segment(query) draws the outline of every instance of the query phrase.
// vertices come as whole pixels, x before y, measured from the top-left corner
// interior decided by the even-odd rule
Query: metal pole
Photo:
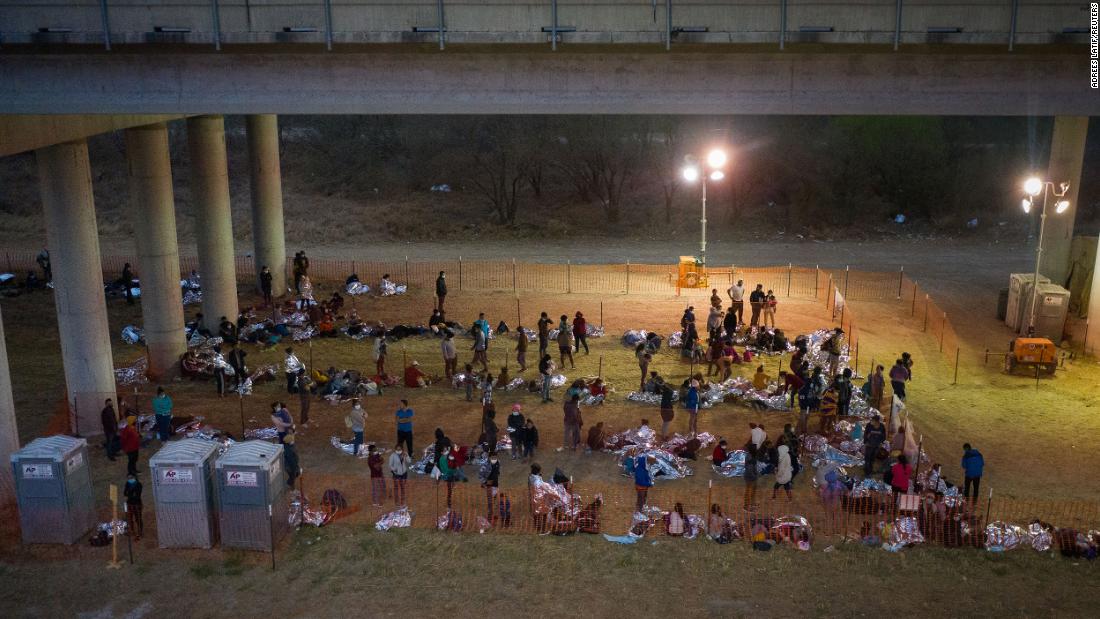
[[[240,440],[244,441],[245,429],[244,409],[243,404],[243,394],[238,390],[239,400],[240,417],[241,427],[241,436]]]
[[[666,10],[666,38],[665,36],[666,51],[670,51],[671,47],[672,25],[672,0],[665,0]]]
[[[1014,45],[1017,28],[1018,6],[1020,1],[1016,0],[1013,0],[1011,10],[1010,31],[1009,36],[1008,49],[1010,52],[1014,50]]]
[[[221,51],[220,22],[220,13],[218,0],[211,0],[212,24],[214,43],[216,51]]]
[[[915,315],[915,308],[917,296],[918,288],[917,284],[914,281],[913,290],[913,294],[911,312],[911,317]]]
[[[848,287],[850,268],[847,264],[845,268],[845,273],[843,293],[843,297],[847,300],[848,296]]]
[[[929,296],[927,293],[925,296],[925,306],[924,317],[923,321],[922,332],[927,331],[928,308]]]
[[[101,16],[101,21],[105,48],[107,51],[111,51],[110,30],[108,8],[108,4],[107,0],[100,0]]]
[[[459,269],[459,287],[460,293],[463,289],[463,263],[462,258],[460,255],[458,259]]]
[[[551,29],[552,39],[552,51],[556,51],[557,47],[558,27],[558,21],[557,0],[552,0],[552,25]]]
[[[599,361],[598,377],[602,378],[602,368],[603,356],[601,355],[600,354]]]
[[[630,262],[628,259],[626,266],[626,293],[629,294],[630,292]],[[1086,336],[1087,334],[1087,326],[1086,328]]]
[[[571,261],[567,260],[567,293],[571,293]]]
[[[406,286],[409,286],[410,282],[409,271],[409,257],[405,255],[405,260],[404,264],[405,270],[405,278]]]
[[[901,300],[902,291],[904,276],[904,266],[902,266],[899,271],[899,283],[898,288],[897,299]]]
[[[788,276],[787,297],[790,297],[791,293],[791,286],[793,267],[793,263],[789,263],[788,268]]]
[[[959,347],[957,345],[955,362],[954,377],[953,384],[957,384],[958,370],[959,363],[960,351]]]
[[[815,300],[817,297],[817,293],[819,285],[819,275],[820,271],[819,269],[819,265],[815,265]]]
[[[517,287],[516,266],[516,262],[514,257],[512,260],[512,269],[513,289],[513,293],[517,295]]]
[[[601,330],[604,326],[604,305],[602,301],[600,303],[600,324]]]
[[[333,43],[333,32],[332,13],[331,0],[324,0],[324,12],[325,34],[326,50],[331,52]]]
[[[943,352],[943,348],[945,329],[946,316],[946,312],[943,312],[941,323],[941,329],[940,346],[939,348],[940,352]]]
[[[895,26],[893,48],[895,52],[899,49],[903,8],[903,0],[896,0],[896,5]]]
[[[438,24],[439,48],[441,51],[445,49],[444,24],[444,0],[438,0],[437,4],[438,16]]]
[[[706,177],[704,174],[702,185],[702,202],[701,221],[700,262],[702,267],[705,269],[706,263],[706,259],[705,255],[706,249],[706,192],[707,186]]]
[[[787,17],[787,0],[780,0],[780,21],[779,44],[780,51],[785,49],[785,40]]]
[[[268,505],[269,511],[269,536],[271,547],[271,555],[272,569],[274,572],[276,568],[275,555],[275,542],[273,526],[273,510],[271,504]]]
[[[1030,307],[1030,314],[1028,326],[1028,335],[1034,332],[1035,319],[1038,291],[1041,258],[1043,249],[1043,240],[1045,229],[1045,224],[1049,183],[1044,183],[1043,198],[1043,204],[1040,216],[1040,228],[1036,253],[1036,259]]]

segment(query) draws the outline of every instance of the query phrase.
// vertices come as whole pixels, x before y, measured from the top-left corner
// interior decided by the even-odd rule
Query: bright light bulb
[[[688,166],[683,169],[682,174],[684,179],[688,182],[695,182],[699,177],[699,169],[693,166]]]
[[[1069,200],[1060,200],[1056,205],[1056,213],[1060,214],[1064,212],[1069,208],[1070,204]]]
[[[1032,201],[1026,198],[1023,199],[1021,204],[1022,208],[1025,213],[1029,213],[1032,205]]]
[[[721,168],[727,163],[727,156],[725,152],[719,149],[713,149],[707,156],[707,164],[712,168]]]
[[[1041,180],[1035,177],[1027,179],[1024,185],[1025,192],[1032,196],[1038,195],[1043,190],[1043,184]]]
[[[724,177],[724,173],[720,170],[713,170],[709,176],[710,180],[715,181],[721,181]]]

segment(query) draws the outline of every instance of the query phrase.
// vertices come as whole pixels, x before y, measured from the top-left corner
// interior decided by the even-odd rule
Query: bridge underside
[[[980,116],[1050,115],[1092,115],[1100,112],[1100,99],[1088,86],[1088,60],[1085,53],[912,53],[706,52],[664,54],[609,52],[544,52],[482,53],[478,51],[338,53],[174,52],[157,53],[17,53],[0,56],[0,114],[392,114],[593,114],[975,115]]]

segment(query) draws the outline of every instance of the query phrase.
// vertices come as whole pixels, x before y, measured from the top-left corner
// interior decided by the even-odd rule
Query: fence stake
[[[514,257],[512,260],[512,269],[513,289],[513,293],[517,295],[517,287],[516,266],[516,262]]]
[[[1086,325],[1084,331],[1084,336],[1082,342],[1082,353],[1086,355],[1088,354],[1088,337],[1087,339],[1089,328],[1089,322],[1086,318]]]
[[[915,315],[915,308],[917,296],[918,288],[917,284],[914,281],[913,292],[912,304],[911,311],[911,317]]]
[[[922,332],[927,332],[928,305],[929,300],[929,296],[927,293],[925,296],[924,317],[923,321]]]
[[[567,293],[571,293],[571,261],[567,260]]]
[[[708,480],[708,487],[707,502],[705,510],[707,510],[703,513],[709,513],[710,507],[712,503],[712,496],[713,480]],[[707,526],[706,530],[708,535],[710,534],[709,525],[710,519],[708,516],[707,521]]]
[[[943,348],[945,329],[946,316],[946,312],[944,312],[941,321],[941,327],[940,348],[940,352],[943,352]]]
[[[600,354],[599,361],[598,377],[602,378],[602,368],[603,356],[601,355]]]
[[[988,497],[987,502],[986,521],[987,523],[991,521],[989,516],[991,508],[991,502],[993,494],[993,490],[994,489],[990,488]]]
[[[626,294],[630,294],[630,262],[628,259],[626,266]]]
[[[960,353],[960,349],[957,345],[956,352],[955,364],[954,377],[953,384],[957,384],[958,370]]]
[[[902,289],[904,277],[904,266],[901,266],[899,272],[899,281],[897,297],[900,301],[902,294]]]
[[[517,327],[522,324],[521,316],[520,301],[517,295],[516,301],[517,321]]]
[[[604,305],[602,300],[600,303],[600,324],[601,330],[604,326]]]
[[[1038,389],[1040,385],[1040,367],[1038,364],[1035,366],[1036,388],[1037,389]]]
[[[405,278],[406,286],[410,286],[409,267],[409,257],[405,255]]]
[[[276,571],[275,548],[275,542],[273,526],[273,513],[272,506],[268,504],[269,514],[269,536],[271,547],[271,556],[272,570]]]
[[[790,297],[791,293],[791,287],[793,267],[793,263],[789,263],[788,268],[787,297]]]
[[[817,298],[819,282],[819,275],[820,271],[819,269],[819,265],[815,265],[815,299]]]
[[[846,300],[848,296],[848,287],[850,268],[847,264],[845,270],[845,275],[843,291],[843,296]]]
[[[244,436],[245,432],[244,408],[243,403],[243,393],[238,390],[239,398],[240,419],[241,423],[241,441],[245,440]]]
[[[460,255],[458,259],[459,271],[459,287],[460,293],[463,289],[463,263],[462,258]]]

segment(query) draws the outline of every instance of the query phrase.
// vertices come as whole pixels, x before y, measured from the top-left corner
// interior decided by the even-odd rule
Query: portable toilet
[[[1059,345],[1062,340],[1070,299],[1070,291],[1058,285],[1048,283],[1039,285],[1036,303],[1035,326],[1035,336],[1050,339],[1055,345]],[[1023,326],[1026,330],[1026,319]]]
[[[1017,332],[1027,327],[1030,309],[1032,282],[1036,279],[1033,273],[1018,273],[1011,274],[1005,320],[1006,325]],[[1049,278],[1040,275],[1038,279],[1041,284],[1050,282]]]
[[[74,544],[95,527],[96,519],[86,439],[62,435],[36,439],[10,456],[14,473],[23,543],[55,543]]]
[[[282,475],[283,445],[257,440],[231,445],[215,464],[216,469],[220,536],[223,547],[270,551],[289,527],[288,520],[287,487]]]
[[[149,459],[149,466],[152,474],[158,541],[160,548],[211,548],[216,541],[214,474],[214,461],[219,444],[211,441],[193,438],[168,443]]]

